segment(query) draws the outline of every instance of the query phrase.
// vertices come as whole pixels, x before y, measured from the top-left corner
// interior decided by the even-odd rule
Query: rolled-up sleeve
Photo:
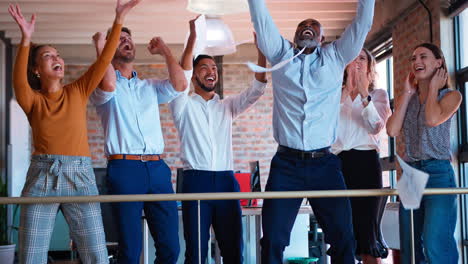
[[[96,106],[102,105],[106,103],[111,100],[114,96],[116,92],[116,91],[111,92],[105,91],[99,88],[96,88],[92,93],[89,98],[90,102]]]
[[[187,85],[186,89],[182,92],[175,98],[169,103],[172,115],[175,121],[179,120],[186,107],[189,97],[190,86],[192,75],[192,70],[188,70],[190,71],[184,71],[184,74],[187,81]]]
[[[250,88],[246,89],[239,94],[231,97],[226,98],[224,101],[229,107],[232,113],[233,118],[235,118],[239,115],[245,111],[259,100],[259,98],[263,95],[265,91],[266,83],[260,82],[254,79]]]
[[[361,115],[364,121],[365,126],[369,133],[373,134],[377,134],[384,128],[389,117],[391,113],[388,96],[384,90],[379,89],[374,92],[372,97],[372,101],[362,110]]]
[[[164,80],[152,79],[147,79],[146,81],[149,86],[153,88],[157,96],[158,100],[158,104],[163,104],[171,102],[173,99],[180,95],[180,92],[175,91],[169,79]]]

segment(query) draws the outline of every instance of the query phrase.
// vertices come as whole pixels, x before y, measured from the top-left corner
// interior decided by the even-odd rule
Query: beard
[[[302,49],[303,48],[315,48],[321,44],[315,39],[297,39],[295,42],[298,47]]]
[[[115,52],[114,60],[116,60],[120,61],[124,63],[130,63],[134,61],[135,57],[135,52],[133,51],[134,52],[124,54],[118,50],[117,50],[116,54]]]
[[[208,87],[201,82],[198,77],[195,77],[195,79],[197,83],[198,86],[203,90],[207,92],[211,92],[215,90],[216,86],[215,84],[213,87]]]

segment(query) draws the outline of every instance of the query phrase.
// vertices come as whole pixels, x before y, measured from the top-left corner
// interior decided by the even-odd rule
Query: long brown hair
[[[47,46],[51,46],[49,45],[43,45],[31,44],[31,47],[29,53],[28,63],[27,70],[27,74],[28,82],[32,89],[35,90],[40,90],[41,88],[41,83],[40,79],[34,71],[34,70],[37,65],[36,58],[38,55],[40,49]]]
[[[413,49],[413,52],[418,48],[422,47],[427,49],[430,50],[435,57],[436,59],[440,59],[442,60],[442,64],[441,68],[448,72],[448,68],[446,62],[446,60],[442,51],[438,46],[431,43],[422,43],[418,45]],[[443,88],[442,89],[450,88],[449,87],[450,79],[450,75],[447,79],[445,84]]]
[[[367,66],[367,72],[370,80],[369,81],[369,86],[368,88],[369,92],[374,90],[376,85],[376,79],[377,75],[376,68],[376,62],[375,58],[369,50],[365,48],[362,49],[366,55],[368,61]],[[344,86],[346,83],[348,75],[346,69],[345,69],[343,79],[343,81],[342,85]]]

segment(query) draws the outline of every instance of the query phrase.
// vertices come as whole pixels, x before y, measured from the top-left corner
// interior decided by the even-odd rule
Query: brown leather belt
[[[160,155],[159,154],[153,155],[139,155],[121,154],[116,154],[114,155],[110,155],[108,158],[108,160],[116,160],[120,159],[127,160],[136,160],[144,162],[149,161],[158,161],[162,159]]]

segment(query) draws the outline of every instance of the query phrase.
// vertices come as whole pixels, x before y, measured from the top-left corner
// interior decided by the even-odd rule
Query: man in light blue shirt
[[[187,84],[183,70],[174,58],[169,49],[160,38],[153,38],[147,48],[151,54],[160,54],[165,58],[169,74],[169,80],[161,80],[151,79],[143,80],[139,79],[133,67],[133,63],[135,56],[135,46],[132,40],[130,30],[123,28],[121,33],[120,42],[113,59],[112,63],[99,87],[92,95],[90,99],[96,106],[97,112],[101,119],[104,130],[105,140],[105,153],[108,158],[108,176],[107,181],[110,194],[140,194],[173,193],[170,169],[160,157],[164,149],[164,145],[160,121],[158,104],[167,103],[179,95],[179,91],[183,91]],[[155,263],[173,264],[177,262],[180,249],[178,237],[178,218],[177,205],[175,201],[163,202],[132,202],[114,204],[119,235],[119,250],[118,263],[133,264],[139,263],[142,246],[142,232],[141,217],[144,210],[150,231],[155,241],[156,253]],[[98,54],[102,45],[105,40],[97,34],[95,40]]]
[[[322,25],[315,19],[306,19],[298,25],[294,40],[295,46],[281,36],[272,19],[263,0],[249,0],[250,11],[257,36],[258,46],[272,65],[293,57],[296,53],[305,48],[304,52],[284,67],[272,73],[274,99],[273,110],[273,122],[274,138],[279,143],[278,151],[272,160],[270,173],[266,188],[267,191],[290,191],[336,189],[346,189],[340,169],[339,159],[329,152],[329,148],[336,138],[340,102],[342,77],[345,68],[360,52],[372,23],[375,0],[359,0],[356,17],[339,39],[325,46],[320,46],[324,39]],[[331,245],[329,252],[333,263],[354,263],[354,240],[349,202],[348,198],[309,199],[315,215],[325,234],[326,242]],[[269,264],[282,263],[284,249],[289,243],[290,233],[302,199],[266,199],[263,206],[262,217],[263,237],[261,241],[262,249],[262,263]]]

